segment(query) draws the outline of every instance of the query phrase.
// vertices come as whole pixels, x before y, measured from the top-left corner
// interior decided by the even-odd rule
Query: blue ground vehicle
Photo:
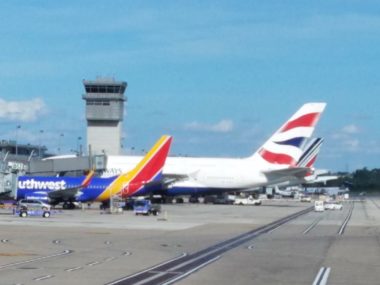
[[[138,214],[144,215],[148,215],[152,214],[156,216],[161,210],[161,209],[160,205],[152,204],[150,200],[136,200],[134,203],[133,208],[135,215],[140,215]]]

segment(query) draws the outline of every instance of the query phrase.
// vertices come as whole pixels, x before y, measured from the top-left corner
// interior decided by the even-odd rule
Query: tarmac
[[[111,214],[101,211],[95,206],[81,210],[56,210],[50,218],[34,217],[22,218],[5,209],[0,209],[0,284],[109,284],[122,278],[133,275],[184,255],[190,255],[212,247],[220,243],[310,207],[312,204],[289,200],[275,201],[267,200],[260,206],[185,204],[162,205],[162,213],[158,216],[136,216],[130,211]],[[374,197],[345,203],[342,211],[309,212],[276,228],[226,250],[216,259],[175,281],[176,284],[379,284],[380,276],[380,200]],[[119,283],[124,284],[145,284],[143,280],[136,283]]]

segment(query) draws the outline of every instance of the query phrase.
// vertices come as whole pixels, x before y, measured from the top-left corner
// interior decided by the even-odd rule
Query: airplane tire
[[[27,211],[21,211],[20,213],[20,217],[27,217],[28,215]]]
[[[42,216],[45,218],[51,217],[50,216],[50,212],[49,211],[45,211],[45,213],[44,211]]]

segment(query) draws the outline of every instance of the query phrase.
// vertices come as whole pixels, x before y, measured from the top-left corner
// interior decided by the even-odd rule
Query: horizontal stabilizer
[[[307,175],[311,170],[310,168],[306,167],[293,167],[295,168],[290,168],[274,170],[266,171],[263,172],[268,179],[277,183],[280,182],[286,181],[293,177],[294,178],[301,179]]]

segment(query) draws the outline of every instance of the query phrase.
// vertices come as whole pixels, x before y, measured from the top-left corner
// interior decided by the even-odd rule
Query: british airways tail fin
[[[307,103],[302,106],[288,121],[284,124],[260,147],[256,153],[249,158],[264,169],[268,169],[290,167],[295,167],[301,157],[303,152],[302,149],[307,139],[311,137],[319,119],[326,106],[326,103]]]

